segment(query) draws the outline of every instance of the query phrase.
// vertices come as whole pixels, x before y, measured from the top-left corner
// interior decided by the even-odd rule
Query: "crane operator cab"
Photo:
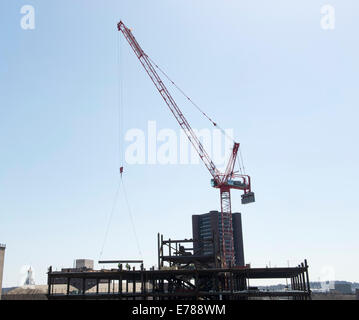
[[[245,183],[241,181],[232,180],[228,180],[227,183],[230,186],[243,188],[247,189],[249,186]]]
[[[250,203],[255,202],[255,197],[254,192],[251,192],[250,190],[250,186],[245,181],[233,180],[228,180],[227,183],[227,185],[235,189],[245,190],[245,193],[241,195],[241,202],[242,204],[246,204]],[[218,185],[217,181],[215,179],[211,179],[211,186],[216,188]]]
[[[231,187],[240,189],[244,190],[249,189],[249,185],[243,181],[235,180],[228,180],[226,184],[227,185]],[[211,186],[214,187],[218,187],[218,184],[216,180],[215,179],[211,179]]]

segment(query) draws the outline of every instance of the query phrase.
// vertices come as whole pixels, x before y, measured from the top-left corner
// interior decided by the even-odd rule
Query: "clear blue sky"
[[[119,144],[124,145],[119,139],[118,101],[119,83],[117,22],[122,18],[131,28],[146,52],[168,72],[223,128],[234,128],[235,138],[241,142],[247,171],[252,176],[257,202],[244,207],[240,206],[240,193],[232,193],[233,211],[242,211],[246,261],[255,266],[296,264],[308,258],[311,280],[318,280],[325,266],[333,267],[337,280],[359,281],[358,231],[359,219],[358,191],[359,171],[358,130],[359,17],[359,3],[355,0],[330,1],[336,10],[336,30],[322,30],[320,8],[328,2],[315,0],[289,1],[174,0],[138,1],[53,0],[49,1],[5,0],[0,5],[0,243],[7,243],[4,278],[4,286],[17,285],[22,265],[33,265],[36,283],[46,283],[46,267],[70,267],[76,258],[98,259],[118,182],[118,168],[120,164]],[[201,165],[126,165],[124,178],[141,251],[147,266],[156,264],[156,232],[172,238],[191,238],[191,215],[220,208],[218,190],[210,189],[210,174]],[[147,120],[156,120],[158,128],[179,128],[126,43],[122,44],[125,129],[134,128],[146,130]],[[130,220],[121,190],[102,258],[140,258]],[[36,30],[23,31],[20,26],[20,7],[28,3],[36,9]],[[196,111],[187,106],[185,111],[195,128],[210,127]]]

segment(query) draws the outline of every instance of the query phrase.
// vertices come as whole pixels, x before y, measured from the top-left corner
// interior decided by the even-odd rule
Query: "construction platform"
[[[53,271],[49,267],[48,278],[48,299],[90,299],[107,300],[111,299],[124,300],[234,300],[271,298],[304,300],[311,299],[311,292],[309,284],[308,266],[306,261],[296,267],[280,268],[230,268],[224,269],[220,268],[202,269],[166,269],[154,270],[154,267],[147,271],[143,268],[136,270],[107,269],[97,270],[77,271],[71,270]],[[291,279],[286,291],[262,291],[249,285],[251,279]],[[62,290],[57,290],[56,287],[62,287]]]

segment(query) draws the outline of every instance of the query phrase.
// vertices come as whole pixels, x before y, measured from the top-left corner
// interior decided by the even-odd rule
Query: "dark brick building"
[[[194,248],[197,254],[207,255],[214,254],[217,256],[221,256],[221,229],[221,213],[217,211],[210,211],[209,213],[192,216],[192,229],[194,244]],[[235,265],[238,266],[245,266],[243,240],[241,213],[232,213],[232,223],[234,239]],[[211,243],[202,243],[201,240],[211,239],[213,236],[214,240],[213,244]]]

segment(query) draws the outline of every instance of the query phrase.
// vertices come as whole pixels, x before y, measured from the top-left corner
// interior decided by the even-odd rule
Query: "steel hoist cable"
[[[222,128],[205,113],[188,95],[173,81],[163,69],[146,54],[147,57],[155,67],[159,70],[161,74],[163,74],[168,81],[186,98],[200,113],[204,116],[216,127],[220,130],[222,134],[232,141],[235,142],[233,138],[227,134],[225,130]],[[245,174],[245,169],[241,149],[239,146],[239,151],[240,157],[238,160],[239,169],[241,173],[241,174]]]
[[[223,129],[214,121],[197,105],[181,88],[166,74],[162,68],[161,68],[146,54],[147,57],[153,64],[171,83],[190,103],[205,117],[213,124],[213,126],[217,127],[222,133],[224,135],[232,141],[235,142],[234,139],[227,134],[224,129]]]
[[[127,209],[130,219],[133,230],[139,255],[140,255],[141,259],[143,259],[139,241],[137,234],[135,225],[131,209],[128,198],[124,183],[123,184],[123,179],[121,176],[121,182],[124,196]]]
[[[120,187],[120,183],[118,183],[115,194],[111,209],[108,222],[106,229],[105,235],[101,249],[99,257],[99,260],[102,260],[101,259],[105,245],[107,240],[108,234],[110,227],[117,203],[118,198],[119,194]]]

